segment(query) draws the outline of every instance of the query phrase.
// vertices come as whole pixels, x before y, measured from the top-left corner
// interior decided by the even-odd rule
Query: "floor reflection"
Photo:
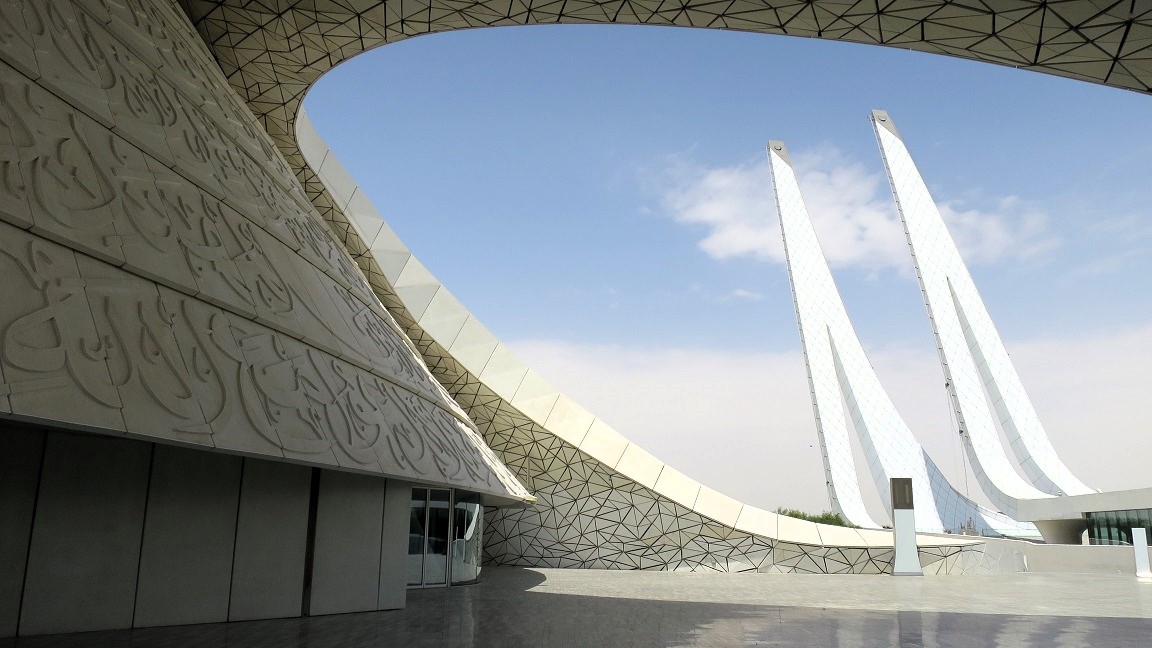
[[[41,648],[161,648],[216,648],[235,647],[318,648],[353,647],[508,648],[525,647],[586,648],[702,646],[817,646],[851,648],[878,646],[938,647],[965,646],[1141,646],[1152,646],[1152,619],[1108,618],[1081,616],[1016,615],[930,611],[827,608],[808,606],[761,605],[745,602],[702,602],[653,600],[624,595],[627,575],[606,576],[598,581],[603,591],[575,592],[569,587],[550,586],[545,577],[531,570],[504,570],[478,585],[448,589],[409,591],[409,607],[402,611],[339,615],[322,617],[92,633],[0,641],[0,647]],[[685,588],[701,580],[684,579]]]

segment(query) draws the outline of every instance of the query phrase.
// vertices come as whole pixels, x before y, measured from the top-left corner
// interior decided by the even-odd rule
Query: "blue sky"
[[[1102,363],[1131,361],[1146,350],[1144,334],[1152,317],[1152,97],[996,66],[883,48],[730,32],[623,26],[551,26],[476,30],[417,38],[369,52],[326,74],[305,102],[317,129],[409,247],[489,328],[578,401],[671,464],[711,485],[733,472],[724,458],[700,460],[695,439],[723,427],[727,445],[755,447],[796,468],[817,495],[786,500],[762,485],[733,481],[726,490],[762,506],[793,505],[821,508],[819,459],[803,446],[815,440],[786,273],[781,257],[763,148],[769,138],[786,141],[800,170],[800,181],[854,323],[894,397],[923,438],[939,436],[943,396],[914,388],[933,381],[934,347],[867,117],[873,107],[891,112],[955,234],[1011,353],[1034,361],[1020,368],[1058,447],[1086,425],[1152,437],[1135,403],[1152,384],[1138,369],[1088,389],[1081,382]],[[705,386],[677,375],[677,371],[710,374]],[[658,376],[697,386],[683,394]],[[1091,339],[1103,346],[1062,352]],[[1052,349],[1069,360],[1051,368]],[[956,454],[949,438],[936,451]],[[1100,487],[1141,486],[1120,480]]]

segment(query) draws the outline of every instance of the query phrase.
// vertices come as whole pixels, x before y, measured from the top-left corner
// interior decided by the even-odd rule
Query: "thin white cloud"
[[[758,353],[678,348],[629,348],[550,341],[518,341],[511,345],[534,369],[631,440],[697,480],[741,500],[766,509],[787,506],[817,511],[827,507],[826,491],[801,352]],[[1009,343],[1013,358],[1056,447],[1073,472],[1094,487],[1111,490],[1146,486],[1146,458],[1152,455],[1152,373],[1152,325],[1123,331]],[[887,390],[915,433],[956,487],[963,491],[965,466],[949,414],[940,370],[933,350],[893,347],[869,354]],[[975,480],[968,478],[971,495],[982,501]],[[865,477],[864,492],[875,490]]]
[[[718,300],[722,302],[739,301],[760,301],[764,299],[763,294],[742,288],[736,288],[720,296]]]
[[[763,293],[740,287],[725,291],[716,291],[697,281],[693,281],[687,285],[687,293],[699,296],[706,301],[714,303],[745,302],[754,302],[761,301],[766,298]]]
[[[828,146],[815,152],[796,156],[796,168],[806,202],[828,261],[834,267],[859,267],[871,271],[891,267],[910,272],[906,241],[884,177]],[[767,160],[714,168],[700,167],[682,157],[672,160],[662,177],[661,199],[665,209],[677,222],[705,230],[698,247],[715,259],[749,258],[783,263],[785,257],[776,214]],[[967,260],[976,263],[1032,259],[1060,244],[1058,239],[1049,232],[1046,215],[1013,196],[998,200],[993,211],[963,208],[957,203],[940,201],[940,209]]]
[[[939,204],[940,211],[965,259],[968,263],[993,263],[1003,259],[1026,261],[1036,258],[1060,245],[1060,239],[1048,230],[1048,217],[1043,213],[1024,204],[1018,197],[1010,196],[999,200],[995,212],[958,209],[955,205],[947,203]]]

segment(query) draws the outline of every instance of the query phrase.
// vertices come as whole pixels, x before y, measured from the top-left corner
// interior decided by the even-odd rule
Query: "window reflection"
[[[1089,543],[1095,545],[1133,545],[1132,528],[1143,528],[1148,535],[1152,536],[1152,509],[1134,509],[1130,510],[1091,512],[1086,514],[1089,538]]]
[[[407,585],[421,585],[423,581],[423,559],[426,536],[426,511],[427,489],[415,488],[412,491],[412,499],[410,509],[410,527],[407,564]]]
[[[452,562],[451,571],[453,584],[469,583],[477,579],[481,568],[483,524],[483,513],[479,495],[459,492],[453,513],[452,545],[451,550]]]
[[[407,565],[407,584],[416,587],[471,583],[476,581],[481,569],[483,541],[483,508],[480,494],[446,489],[413,488],[410,509],[410,526]]]
[[[447,561],[449,537],[451,490],[431,490],[429,496],[427,545],[424,562],[424,585],[446,584],[447,580]]]

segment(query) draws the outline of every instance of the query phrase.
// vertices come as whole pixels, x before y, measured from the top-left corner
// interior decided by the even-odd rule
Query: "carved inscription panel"
[[[232,91],[181,11],[170,3],[145,0],[49,0],[36,3],[0,2],[0,278],[0,414],[54,421],[91,429],[425,480],[518,498],[527,494],[483,443],[475,428],[432,376],[347,254],[329,233],[270,139]]]

